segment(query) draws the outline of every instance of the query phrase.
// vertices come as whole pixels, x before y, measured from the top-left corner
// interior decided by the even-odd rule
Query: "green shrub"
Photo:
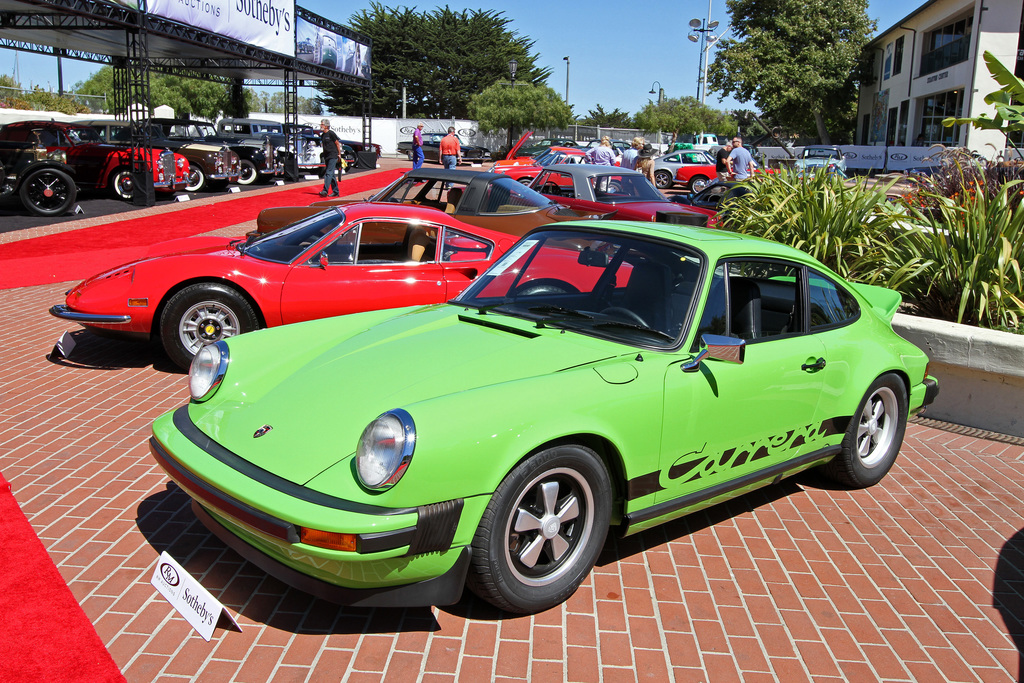
[[[926,197],[926,209],[910,206],[908,222],[916,226],[893,235],[893,239],[883,244],[873,260],[877,271],[886,271],[885,284],[899,291],[924,315],[961,323],[996,328],[1018,328],[1024,313],[1021,266],[1024,261],[1024,211],[1016,208],[1024,194],[1022,180],[1001,184],[997,191],[988,190],[981,181],[950,198],[933,193]],[[886,264],[913,264],[897,274]]]
[[[867,186],[865,181],[845,181],[836,175],[825,173],[805,175],[789,170],[782,170],[778,173],[759,174],[750,182],[754,192],[731,200],[722,206],[723,225],[728,229],[784,243],[806,252],[845,278],[858,281],[861,264],[876,247],[878,237],[889,233],[892,226],[904,216],[888,202],[884,191]]]

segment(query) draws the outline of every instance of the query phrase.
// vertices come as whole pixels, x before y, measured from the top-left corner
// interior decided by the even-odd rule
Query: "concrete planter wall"
[[[973,327],[927,318],[896,314],[892,324],[896,332],[926,352],[931,360],[931,374],[939,380],[940,392],[936,401],[923,413],[927,417],[1011,435],[1024,437],[1024,336]]]

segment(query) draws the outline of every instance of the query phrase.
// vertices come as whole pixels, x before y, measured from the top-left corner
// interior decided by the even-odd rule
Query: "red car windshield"
[[[281,263],[290,263],[295,260],[311,246],[321,240],[345,221],[345,214],[336,208],[332,208],[277,230],[239,244],[239,250],[246,255],[263,260]]]

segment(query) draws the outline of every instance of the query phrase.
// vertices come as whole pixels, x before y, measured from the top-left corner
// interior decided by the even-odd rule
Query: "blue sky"
[[[547,0],[491,0],[485,7],[482,3],[440,2],[384,2],[388,5],[415,7],[421,11],[446,4],[454,10],[486,8],[501,12],[511,19],[510,29],[535,40],[534,51],[540,54],[539,65],[552,71],[547,84],[564,96],[566,88],[566,62],[562,57],[569,56],[569,101],[580,116],[600,104],[607,112],[616,108],[635,114],[653,97],[648,91],[662,87],[667,97],[696,96],[699,73],[700,46],[686,39],[690,19],[708,19],[709,2],[702,0],[653,0],[635,5],[609,0],[554,2]],[[57,89],[56,58],[0,50],[0,73],[14,75],[16,61],[22,84]],[[877,21],[879,30],[887,29],[926,1],[869,0],[868,15]],[[370,5],[369,1],[340,3],[335,0],[298,0],[298,5],[340,24],[347,24],[350,17]],[[68,90],[100,67],[91,63],[63,60],[64,87]],[[729,25],[725,0],[710,0],[710,19],[720,21],[719,31]],[[709,93],[706,104],[723,110],[743,105],[734,100],[720,101],[715,93]],[[635,16],[629,16],[623,7],[636,7]],[[311,91],[298,93],[309,97]]]

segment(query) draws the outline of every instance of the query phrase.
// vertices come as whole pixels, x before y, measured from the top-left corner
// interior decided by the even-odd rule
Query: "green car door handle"
[[[801,369],[805,371],[818,371],[824,368],[826,364],[826,362],[824,358],[819,357],[814,363],[806,363],[801,366]]]

